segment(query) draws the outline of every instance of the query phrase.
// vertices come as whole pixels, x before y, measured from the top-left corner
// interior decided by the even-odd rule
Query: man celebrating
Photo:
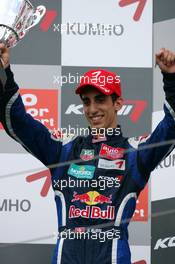
[[[65,137],[56,138],[54,134],[49,132],[41,123],[35,120],[26,112],[20,96],[9,65],[9,51],[4,45],[0,43],[1,59],[8,78],[5,87],[0,86],[0,119],[7,133],[22,145],[28,151],[50,168],[58,215],[59,233],[52,264],[93,264],[97,263],[106,264],[131,264],[131,256],[128,241],[127,227],[135,209],[137,198],[149,179],[150,174],[163,158],[167,156],[174,147],[174,143],[170,142],[161,146],[152,147],[148,145],[163,142],[175,140],[175,53],[165,49],[156,54],[156,62],[163,74],[164,88],[166,98],[164,107],[165,117],[150,136],[137,139],[123,137],[117,118],[117,113],[121,108],[123,102],[120,83],[117,76],[113,73],[102,70],[94,70],[86,73],[75,93],[80,95],[83,104],[84,112],[90,126],[88,137],[77,136],[64,138]],[[64,179],[68,182],[72,181],[76,183],[73,188],[69,186],[62,188],[60,184]],[[59,166],[59,162],[70,161],[70,165]],[[105,132],[102,137],[97,136],[102,128]],[[101,189],[100,181],[105,182],[105,188]],[[97,132],[96,136],[91,132],[95,129]],[[83,187],[80,182],[86,183]],[[51,167],[52,163],[57,165]],[[103,78],[104,82],[99,81]],[[103,242],[101,239],[103,234]]]

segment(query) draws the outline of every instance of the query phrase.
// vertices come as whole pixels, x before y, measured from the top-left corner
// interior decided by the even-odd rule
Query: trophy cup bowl
[[[40,22],[41,18],[45,15],[46,9],[43,5],[41,5],[36,8],[31,4],[29,0],[0,0],[0,43],[4,43],[5,44],[7,48],[11,48],[17,45],[17,44],[25,35],[29,30],[29,29],[33,27]],[[0,85],[2,85],[4,90],[4,88],[6,81],[6,75],[4,70],[4,66],[3,62],[1,58],[1,50],[0,52]]]
[[[16,46],[18,42],[22,39],[29,30],[29,29],[33,27],[40,22],[41,19],[44,15],[46,11],[45,7],[41,5],[36,8],[31,4],[29,0],[0,0],[0,42],[2,42],[9,48]]]

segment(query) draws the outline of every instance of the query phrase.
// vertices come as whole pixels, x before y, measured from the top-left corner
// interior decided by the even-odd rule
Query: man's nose
[[[98,108],[96,103],[95,102],[91,102],[89,106],[89,110],[88,108],[89,112],[89,114],[94,114],[98,112]]]

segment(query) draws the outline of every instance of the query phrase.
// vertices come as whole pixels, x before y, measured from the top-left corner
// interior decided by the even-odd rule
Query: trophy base
[[[19,38],[16,32],[11,28],[6,25],[0,24],[0,42],[4,43],[8,48],[13,48],[11,47],[17,46],[15,45],[19,42]]]

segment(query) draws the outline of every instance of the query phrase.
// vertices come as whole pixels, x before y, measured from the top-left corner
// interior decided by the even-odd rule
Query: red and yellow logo
[[[96,191],[89,191],[89,192],[81,194],[77,194],[77,192],[74,192],[72,202],[77,201],[81,201],[79,202],[85,203],[89,205],[95,205],[100,203],[101,204],[105,203],[109,204],[112,203],[112,195],[111,195],[108,197],[103,195]]]

